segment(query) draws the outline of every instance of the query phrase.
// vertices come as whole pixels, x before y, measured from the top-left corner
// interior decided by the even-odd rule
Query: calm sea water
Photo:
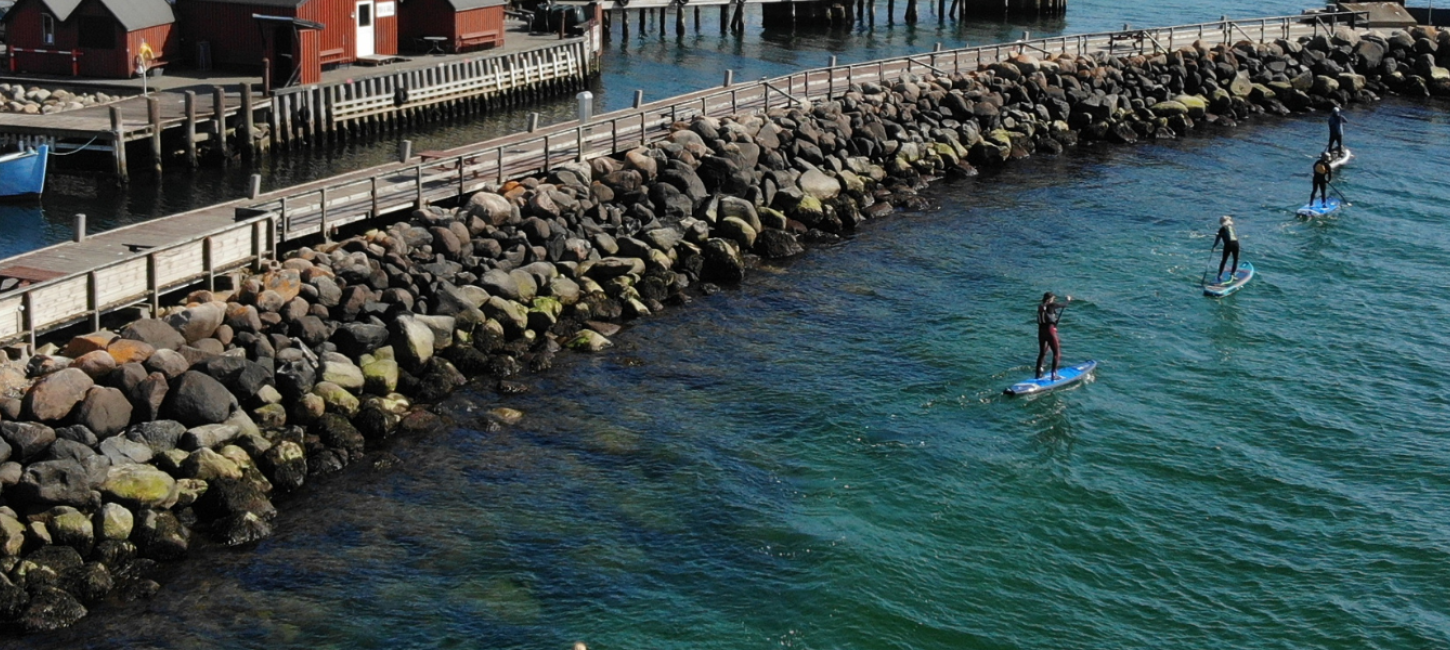
[[[520,397],[465,390],[443,406],[457,426],[392,446],[393,468],[359,467],[310,487],[282,508],[275,537],[247,550],[205,548],[169,571],[157,600],[101,607],[72,631],[14,642],[17,648],[566,648],[576,640],[597,648],[978,648],[1450,648],[1450,442],[1444,433],[1447,382],[1440,368],[1450,243],[1442,202],[1450,188],[1446,105],[1391,102],[1350,112],[1349,144],[1359,156],[1335,184],[1354,204],[1334,218],[1306,224],[1290,212],[1308,196],[1308,156],[1324,144],[1318,117],[1267,120],[1174,142],[1127,148],[1084,147],[1057,158],[1031,158],[1001,173],[932,188],[935,209],[872,223],[849,242],[753,273],[749,283],[629,328],[600,356],[570,356]],[[1004,400],[999,390],[1028,372],[1034,355],[1033,305],[1044,289],[1075,296],[1062,327],[1067,358],[1101,360],[1096,382],[1039,398]],[[1245,253],[1261,274],[1240,294],[1216,302],[1198,292],[1217,215],[1235,214]],[[519,426],[486,433],[482,413],[503,404],[529,414]],[[1176,22],[1165,8],[1134,22]]]

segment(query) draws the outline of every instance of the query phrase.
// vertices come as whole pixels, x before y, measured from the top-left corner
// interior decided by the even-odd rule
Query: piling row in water
[[[403,222],[292,252],[274,267],[216,292],[196,291],[155,319],[136,319],[0,367],[0,620],[11,632],[52,630],[73,624],[110,593],[124,599],[156,596],[161,587],[149,577],[157,562],[181,558],[200,540],[236,546],[269,536],[276,497],[378,453],[385,441],[443,425],[425,408],[466,383],[502,395],[528,390],[527,375],[549,369],[562,351],[599,352],[623,325],[743,280],[753,264],[800,255],[808,243],[836,241],[865,221],[924,204],[917,192],[929,180],[1093,140],[1124,143],[1177,136],[1201,124],[1229,125],[1258,113],[1288,113],[1374,99],[1379,91],[1450,93],[1450,73],[1437,64],[1448,35],[1425,29],[1379,38],[1346,31],[1296,42],[1189,48],[1150,56],[1020,57],[965,75],[908,78],[886,85],[858,84],[833,101],[773,109],[767,114],[679,122],[667,140],[614,157],[555,166],[546,177],[521,179],[468,197],[456,208],[426,207]],[[488,427],[514,425],[524,414],[501,406],[489,413]]]

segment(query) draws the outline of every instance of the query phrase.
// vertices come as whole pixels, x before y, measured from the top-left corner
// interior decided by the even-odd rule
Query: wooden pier
[[[661,36],[666,33],[667,13],[674,10],[674,33],[682,36],[686,31],[686,9],[692,10],[694,31],[701,32],[702,10],[713,7],[719,11],[719,33],[740,32],[744,30],[744,10],[747,5],[761,5],[762,25],[767,29],[792,29],[800,25],[843,27],[855,24],[874,24],[878,13],[877,0],[689,0],[688,4],[680,0],[615,0],[605,4],[604,14],[606,34],[618,23],[623,38],[630,37],[630,13],[637,15],[639,34],[646,34],[651,17]],[[935,13],[940,23],[971,18],[1056,18],[1065,15],[1068,0],[920,0],[929,8],[935,6]],[[901,21],[913,25],[919,21],[918,0],[901,0]],[[884,0],[886,22],[895,23],[897,14],[897,0]]]
[[[0,344],[25,343],[33,348],[37,336],[80,322],[97,328],[104,313],[141,304],[155,314],[163,293],[213,280],[218,275],[244,266],[263,266],[296,239],[328,235],[343,225],[398,215],[432,203],[453,201],[474,191],[497,188],[504,181],[543,172],[563,163],[616,154],[666,137],[674,124],[702,115],[719,117],[835,97],[857,82],[881,83],[911,75],[966,73],[1019,53],[1124,54],[1170,51],[1200,40],[1209,45],[1247,40],[1268,41],[1322,34],[1341,24],[1352,24],[1357,14],[1343,12],[1048,38],[928,53],[802,71],[786,76],[739,84],[728,81],[722,86],[602,115],[585,123],[573,121],[469,146],[363,170],[101,233],[78,242],[67,242],[0,261],[0,281],[22,280],[24,285],[0,294]]]
[[[512,51],[429,57],[312,85],[277,89],[268,97],[257,84],[246,83],[195,90],[158,91],[102,105],[44,115],[0,113],[0,144],[36,145],[49,144],[55,153],[99,152],[112,157],[116,176],[124,183],[135,169],[136,149],[148,154],[144,159],[148,167],[159,172],[166,161],[179,159],[195,167],[204,156],[249,155],[266,150],[332,142],[430,119],[436,114],[472,114],[495,106],[580,90],[599,69],[599,55],[603,36],[597,20],[583,25],[583,35]]]

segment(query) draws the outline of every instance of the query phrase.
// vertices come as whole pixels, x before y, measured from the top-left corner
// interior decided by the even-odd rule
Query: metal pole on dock
[[[252,174],[249,179],[249,198],[252,200],[259,198],[261,191],[261,181],[262,179],[260,174]]]
[[[530,113],[528,120],[528,132],[532,133],[536,131],[538,126],[539,117],[539,113]]]
[[[400,163],[403,163],[412,157],[412,152],[413,142],[410,140],[402,140],[399,144],[398,154]]]
[[[584,134],[585,128],[592,116],[593,101],[594,97],[592,92],[586,90],[577,94],[578,126],[576,131],[577,149],[577,160],[581,162],[585,161],[585,149]]]
[[[122,114],[119,107],[112,106],[110,110],[113,139],[113,149],[117,179],[122,183],[129,183],[129,175],[127,167],[125,148],[125,136],[123,130]]]
[[[193,168],[198,167],[198,159],[196,137],[196,95],[194,91],[184,91],[184,125],[185,153],[188,165]]]
[[[638,89],[634,91],[633,106],[634,109],[639,109],[643,103],[644,91]]]
[[[73,241],[77,243],[85,241],[87,235],[86,230],[87,218],[84,213],[76,213],[73,218]]]
[[[162,159],[163,155],[161,138],[162,124],[159,98],[155,96],[147,96],[148,120],[151,128],[150,141],[154,172],[160,174],[162,171]]]
[[[734,70],[726,70],[724,76],[723,87],[728,88],[733,84],[733,80]]]

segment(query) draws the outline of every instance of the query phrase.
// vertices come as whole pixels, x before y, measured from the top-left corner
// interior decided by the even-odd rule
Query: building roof
[[[175,19],[171,6],[166,0],[97,0],[117,19],[128,32],[173,23]],[[69,19],[73,13],[85,0],[39,0],[56,18],[63,22]]]
[[[225,4],[236,4],[265,7],[298,8],[310,0],[197,0],[204,2],[211,2]]]
[[[448,0],[449,4],[453,7],[455,11],[464,11],[487,7],[499,6],[507,4],[506,0]]]

